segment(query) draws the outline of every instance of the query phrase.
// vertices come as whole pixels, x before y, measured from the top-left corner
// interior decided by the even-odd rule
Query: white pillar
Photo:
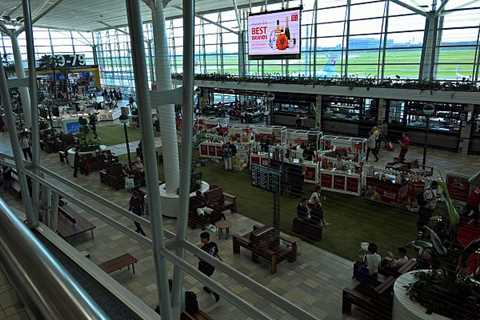
[[[172,104],[160,106],[155,104],[160,123],[160,133],[162,140],[163,161],[165,178],[165,188],[161,195],[162,203],[162,214],[169,216],[176,217],[178,198],[177,191],[179,187],[179,157],[176,126],[175,110],[175,106]],[[171,90],[173,88],[171,76],[167,32],[162,1],[155,1],[155,7],[152,11],[152,21],[155,49],[155,67],[156,89],[159,91]]]
[[[21,57],[20,47],[18,41],[18,35],[13,34],[10,38],[11,38],[12,47],[14,58],[14,62],[15,70],[17,78],[25,78],[25,73]],[[30,128],[31,126],[31,104],[30,100],[29,91],[27,87],[18,87],[21,99],[24,116],[25,127]]]

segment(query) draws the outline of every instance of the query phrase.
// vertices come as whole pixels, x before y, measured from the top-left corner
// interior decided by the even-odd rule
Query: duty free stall
[[[410,210],[414,210],[416,206],[416,195],[424,190],[426,184],[430,183],[434,179],[422,170],[408,172],[392,169],[386,169],[376,168],[372,166],[365,167],[366,185],[365,197],[371,200],[393,206],[405,208]]]
[[[361,196],[364,184],[363,173],[363,165],[365,160],[366,148],[366,139],[349,137],[343,137],[326,135],[322,137],[320,143],[323,150],[316,156],[320,164],[319,182],[323,190],[325,190],[358,196]]]

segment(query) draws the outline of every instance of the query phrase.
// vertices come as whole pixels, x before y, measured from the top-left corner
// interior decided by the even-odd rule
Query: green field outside
[[[437,79],[456,79],[460,77],[471,77],[473,70],[473,64],[475,52],[474,48],[461,49],[455,48],[441,48],[439,55],[439,63],[437,67]],[[400,50],[391,50],[386,52],[385,61],[386,61],[385,72],[385,77],[394,77],[398,75],[403,78],[410,78],[414,79],[418,78],[420,59],[421,61],[421,49],[404,49]],[[348,69],[349,74],[364,77],[369,75],[376,76],[378,71],[377,63],[379,58],[379,51],[354,51],[349,54]],[[309,58],[307,53],[303,53],[303,59],[295,60],[289,60],[289,73],[308,74],[308,67],[306,64]],[[238,73],[238,60],[236,56],[226,55],[223,60],[224,66],[224,73]],[[266,74],[277,73],[282,74],[282,60],[264,60],[264,71]],[[213,55],[206,55],[207,73],[220,72],[220,66],[217,68],[217,58]],[[330,60],[327,53],[318,52],[316,57],[317,65],[317,72],[321,72],[323,68]],[[250,63],[250,73],[255,74],[261,72],[261,62],[252,61]],[[203,56],[197,58],[197,71],[203,72],[204,61]],[[340,75],[341,69],[339,58],[334,71]],[[177,65],[181,67],[181,57],[177,57]],[[218,62],[220,64],[220,58]]]

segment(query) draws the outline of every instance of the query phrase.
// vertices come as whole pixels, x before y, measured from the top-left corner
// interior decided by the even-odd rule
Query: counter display
[[[425,185],[428,182],[432,180],[432,178],[419,174],[397,171],[399,170],[374,168],[373,166],[368,166],[365,171],[366,176],[365,193],[365,198],[389,205],[406,208],[411,211],[415,211],[417,208],[417,204],[416,195],[424,191]]]
[[[209,141],[200,143],[199,147],[199,151],[200,157],[215,159],[222,159],[223,157],[223,149],[224,145],[223,143],[215,142],[207,142]]]

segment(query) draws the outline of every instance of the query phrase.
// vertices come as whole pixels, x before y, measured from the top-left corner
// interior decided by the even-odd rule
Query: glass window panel
[[[438,63],[446,63],[457,64],[468,63],[473,64],[475,57],[475,47],[439,47]]]

